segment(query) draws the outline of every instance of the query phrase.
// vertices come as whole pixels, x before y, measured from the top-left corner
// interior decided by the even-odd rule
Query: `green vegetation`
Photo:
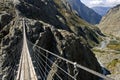
[[[116,65],[119,61],[118,59],[115,59],[113,60],[109,63],[107,67],[110,68],[111,67],[115,67]]]
[[[94,52],[104,53],[106,51],[99,49],[95,49],[95,48],[91,50]]]
[[[120,42],[119,42],[115,40],[111,41],[110,42],[107,46],[108,48],[118,51],[120,51]]]
[[[120,64],[120,60],[119,59],[115,59],[111,61],[107,66],[108,69],[113,69],[114,71],[113,67],[114,69],[119,62]]]

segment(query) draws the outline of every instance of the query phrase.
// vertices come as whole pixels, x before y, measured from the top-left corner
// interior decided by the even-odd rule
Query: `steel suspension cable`
[[[38,56],[35,56],[36,61],[38,65],[43,73],[43,75],[41,72],[43,79],[47,76],[46,75],[41,66],[40,65],[40,64],[37,59],[40,59],[36,57]],[[45,77],[44,78],[44,76],[45,76]]]
[[[56,73],[55,74],[60,80],[64,80]],[[45,60],[43,60],[38,54],[37,58],[39,56],[44,63],[46,63]],[[51,68],[47,63],[47,65],[51,70]],[[41,63],[43,67],[45,66]],[[47,72],[49,73],[48,69]]]
[[[38,72],[40,76],[41,79],[45,78],[44,77],[41,71],[41,68],[40,69],[38,68]],[[36,66],[38,67],[42,67],[39,65],[38,61]],[[39,79],[39,76],[38,77]]]
[[[75,79],[74,76],[73,76],[60,67],[56,64],[55,64],[58,68],[66,74],[73,79]],[[51,63],[55,63],[53,61],[48,58],[47,58]],[[45,58],[47,57],[42,54],[40,55],[44,56]],[[40,53],[42,52],[37,51]]]
[[[107,80],[115,80],[113,79],[108,77],[102,74],[90,69],[79,64],[76,64],[76,68],[77,67],[86,71],[97,76]],[[37,45],[32,43],[31,41],[27,40],[27,41],[35,46],[40,49],[50,54],[63,60],[73,65],[76,63],[74,62],[73,62],[60,56],[53,53]]]
[[[22,66],[23,56],[23,54],[21,54],[20,61],[19,60],[19,65],[20,67],[18,71],[20,71],[18,74],[18,76],[19,74],[18,79],[17,78],[16,76],[16,78],[18,80],[20,79],[21,70]]]

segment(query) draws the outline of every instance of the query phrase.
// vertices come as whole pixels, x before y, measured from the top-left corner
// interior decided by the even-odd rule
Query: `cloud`
[[[91,1],[90,2],[91,6],[92,5],[100,4],[104,1],[100,0],[93,0]]]
[[[106,0],[106,5],[113,6],[114,6],[118,4],[120,4],[120,0]]]
[[[91,7],[98,6],[111,7],[116,6],[114,5],[120,4],[120,0],[80,0],[88,6]]]
[[[106,2],[110,3],[114,3],[119,2],[120,4],[120,0],[106,0]]]
[[[95,6],[103,4],[103,0],[89,0],[89,7]]]

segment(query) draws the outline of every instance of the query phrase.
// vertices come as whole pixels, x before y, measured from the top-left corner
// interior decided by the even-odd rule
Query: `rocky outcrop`
[[[0,4],[0,21],[1,19],[0,24],[0,80],[14,79],[13,78],[13,73],[17,68],[17,66],[16,66],[19,62],[18,60],[20,56],[20,52],[19,52],[22,46],[19,44],[22,44],[22,40],[21,42],[22,36],[22,30],[20,25],[21,24],[17,22],[15,17],[15,12],[14,14],[15,10],[13,4],[14,3],[12,3],[8,1],[9,2],[1,3]]]
[[[101,34],[100,30],[92,25],[91,25],[80,18],[75,13],[71,11],[70,7],[66,1],[60,0],[31,0],[20,0],[20,3],[16,5],[17,10],[14,10],[17,12],[19,16],[15,16],[15,18],[10,21],[8,25],[7,23],[3,28],[1,32],[2,34],[1,41],[1,52],[0,56],[2,67],[0,67],[2,78],[3,80],[6,79],[10,79],[12,80],[15,75],[16,77],[19,61],[20,55],[22,47],[22,25],[21,18],[25,18],[26,27],[27,39],[33,43],[33,45],[29,44],[30,51],[32,52],[32,49],[34,52],[35,47],[33,46],[37,45],[40,46],[65,58],[83,65],[98,72],[102,72],[100,66],[97,61],[97,60],[94,55],[90,49],[90,47],[91,47],[96,44],[99,43],[100,36]],[[70,72],[70,74],[73,74],[73,71],[74,67],[69,64],[67,64],[63,61],[60,59],[56,58],[53,56],[49,55],[49,58],[54,61],[53,62],[57,64],[65,70],[68,68]],[[77,71],[81,72],[78,75],[77,79],[88,80],[95,80],[99,78],[95,76],[80,69]],[[56,80],[56,78],[54,74],[57,73],[66,80],[69,77],[64,77],[62,73],[59,69],[56,69],[53,74],[53,76]],[[41,62],[40,58],[31,58],[34,59],[39,63]],[[53,69],[48,73],[48,75],[55,69]],[[54,64],[49,64],[54,67],[55,67]],[[36,67],[37,70],[39,70],[39,67]],[[36,54],[39,55],[41,54]],[[88,77],[83,77],[86,76]]]
[[[0,50],[1,50],[0,56],[1,54],[0,59],[2,61],[1,64],[2,71],[0,71],[2,76],[2,79],[4,80],[9,79],[13,79],[14,75],[13,72],[17,70],[17,65],[19,62],[20,55],[22,47],[21,43],[22,45],[22,30],[23,29],[19,28],[19,24],[17,24],[18,26],[13,25],[11,21],[11,24],[9,25],[10,29],[8,31],[9,33],[4,36],[3,37],[1,40],[1,46],[0,44],[1,48]],[[5,27],[4,29],[6,29]]]
[[[100,16],[102,15],[100,15],[90,8],[85,5],[79,0],[67,0],[70,4],[73,9],[74,10],[75,10],[80,17],[86,21],[92,24],[98,24],[100,21],[102,17]]]
[[[9,14],[5,12],[4,12],[0,14],[0,31],[3,27],[3,26],[7,25],[12,19],[13,18],[12,15]]]
[[[97,61],[94,55],[87,45],[84,44],[83,40],[80,40],[82,39],[78,37],[73,33],[71,33],[65,30],[57,29],[55,29],[52,25],[44,24],[42,24],[42,26],[40,22],[35,22],[34,24],[38,23],[40,24],[41,28],[39,26],[39,34],[37,37],[36,35],[35,45],[36,45],[40,46],[54,53],[74,62],[78,62],[77,63],[82,65],[88,67],[93,70],[98,70],[96,71],[101,72],[101,68],[97,62],[95,61]],[[62,76],[62,79],[70,79],[70,77],[66,74],[60,70],[58,68],[55,64],[57,64],[63,69],[66,71],[69,69],[71,75],[74,75],[73,70],[74,72],[74,66],[70,65],[71,64],[66,64],[66,62],[65,62],[60,59],[55,57],[56,56],[49,55],[49,57],[52,61],[53,59],[54,64],[48,64],[52,66],[52,68],[48,74],[48,77],[46,77],[50,80],[53,78],[57,79],[56,74],[57,72],[61,78]],[[79,79],[86,80],[95,80],[100,78],[98,77],[97,77],[84,71],[85,70],[78,69],[79,74],[78,75],[77,80],[81,80]],[[30,40],[31,40],[35,39],[34,34],[35,36],[36,29],[35,31],[35,26],[36,28],[38,27],[34,25],[34,27],[32,28],[30,27],[32,32],[34,33],[30,35],[33,36]],[[79,76],[80,75],[85,75],[89,77]],[[36,60],[41,61],[40,57],[39,59]],[[40,55],[42,54],[38,53],[36,54]],[[28,30],[28,33],[30,33],[29,31],[31,30]],[[41,48],[40,51],[42,51]],[[35,48],[34,46],[33,49]],[[52,78],[51,76],[52,74]]]
[[[112,35],[118,37],[120,37],[120,25],[119,27],[120,23],[120,5],[118,5],[116,6],[109,10],[109,11],[102,19],[99,25],[99,27],[101,30],[103,32],[107,34]]]
[[[82,65],[88,67],[93,70],[97,70],[97,71],[101,72],[100,70],[100,66],[98,66],[98,68],[92,65],[94,64],[95,65],[97,66],[98,64],[99,63],[93,62],[97,60],[93,57],[94,55],[89,49],[87,46],[82,43],[81,39],[75,36],[75,35],[65,31],[59,30],[60,33],[58,33],[62,35],[61,36],[55,35],[57,36],[60,43],[62,44],[58,43],[60,44],[57,44],[62,46],[59,48],[57,49],[59,49],[62,48],[61,49],[63,53],[64,54],[60,54],[69,60],[74,61],[72,62],[77,62],[77,63]],[[77,76],[77,80],[81,80],[79,79],[86,80],[91,80],[89,79],[94,80],[99,79],[99,78],[91,74],[91,75],[83,70],[79,69],[78,70],[79,74],[77,75],[84,75],[88,76],[86,78],[83,76]],[[67,69],[71,70],[70,71],[70,74],[74,75],[74,66],[73,66],[69,64],[64,63],[66,62],[61,61],[58,63],[62,68],[66,68],[64,67],[62,67],[66,64]],[[90,67],[88,66],[91,65],[93,66]],[[62,71],[61,74],[59,75],[62,75]],[[62,39],[60,38],[63,37]],[[89,57],[90,56],[92,57]],[[59,73],[59,70],[58,71]],[[66,80],[66,77],[65,78]]]

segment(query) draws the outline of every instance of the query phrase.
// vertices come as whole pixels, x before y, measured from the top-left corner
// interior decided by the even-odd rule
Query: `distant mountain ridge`
[[[102,17],[100,16],[102,15],[100,15],[90,8],[85,5],[79,0],[67,0],[71,6],[76,12],[77,10],[78,15],[83,19],[92,24],[98,24]]]
[[[102,16],[104,16],[108,11],[111,7],[107,7],[97,6],[96,7],[92,7],[92,8],[94,11]]]

